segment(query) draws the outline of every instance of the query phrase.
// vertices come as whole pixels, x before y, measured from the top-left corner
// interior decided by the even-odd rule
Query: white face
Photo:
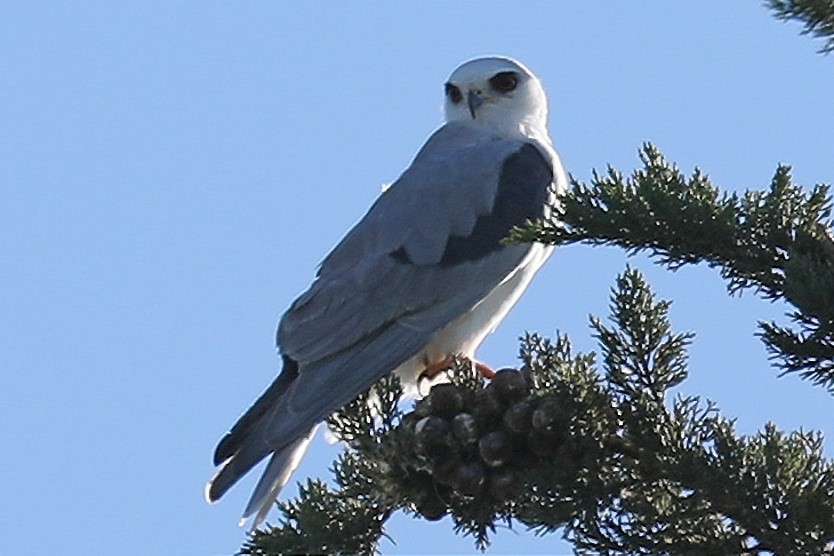
[[[445,85],[445,102],[444,109],[447,122],[456,121],[467,121],[492,127],[508,134],[521,133],[527,135],[531,131],[542,132],[546,129],[547,106],[545,93],[538,79],[522,64],[509,58],[489,57],[468,61],[457,68],[451,75]]]

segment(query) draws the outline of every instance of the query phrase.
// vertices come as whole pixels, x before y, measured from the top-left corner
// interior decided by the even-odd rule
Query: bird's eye
[[[501,72],[493,76],[489,81],[492,88],[497,91],[503,93],[507,93],[515,90],[518,84],[518,76],[513,72]]]
[[[453,104],[457,104],[462,101],[463,96],[459,88],[451,83],[445,83],[445,91],[446,95]]]

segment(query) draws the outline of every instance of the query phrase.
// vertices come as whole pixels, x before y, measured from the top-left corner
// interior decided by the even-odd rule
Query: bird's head
[[[484,57],[465,62],[453,71],[445,85],[445,116],[447,122],[462,121],[489,126],[507,135],[546,135],[547,102],[545,93],[538,78],[520,62],[506,57]]]

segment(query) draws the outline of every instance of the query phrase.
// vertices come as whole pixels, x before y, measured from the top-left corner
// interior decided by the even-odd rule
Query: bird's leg
[[[446,356],[432,363],[426,363],[425,369],[420,375],[420,379],[432,379],[442,372],[451,368],[454,362],[454,358],[451,354]],[[495,375],[495,371],[486,364],[476,360],[472,359],[472,364],[477,372],[487,379],[492,379]]]

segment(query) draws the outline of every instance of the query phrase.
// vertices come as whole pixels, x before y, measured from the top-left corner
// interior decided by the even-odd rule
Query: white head
[[[466,62],[453,71],[445,85],[445,100],[444,111],[447,122],[464,121],[493,127],[507,135],[546,136],[547,101],[545,93],[537,77],[520,62],[506,57],[483,57]]]

